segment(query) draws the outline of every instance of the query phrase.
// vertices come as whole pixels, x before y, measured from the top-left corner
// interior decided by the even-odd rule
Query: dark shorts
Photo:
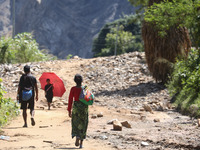
[[[26,101],[21,100],[21,109],[28,109],[26,108],[33,110],[34,110],[34,98],[33,96],[30,100]],[[27,106],[28,106],[28,107],[27,108]]]

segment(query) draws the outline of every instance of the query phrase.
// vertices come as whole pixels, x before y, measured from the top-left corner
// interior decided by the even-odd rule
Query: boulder
[[[113,130],[118,131],[122,131],[122,124],[118,121],[113,121]]]

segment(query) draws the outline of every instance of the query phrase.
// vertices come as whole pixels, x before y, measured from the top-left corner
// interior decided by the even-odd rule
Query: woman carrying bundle
[[[72,87],[70,91],[69,97],[68,108],[69,117],[73,118],[72,119],[71,124],[72,122],[72,138],[75,137],[76,137],[75,147],[76,146],[80,146],[82,149],[83,141],[86,137],[86,135],[88,124],[88,105],[86,105],[80,101],[79,102],[79,98],[82,88],[82,83],[83,79],[81,75],[77,74],[76,76],[75,74],[74,80],[76,84],[76,86]],[[73,104],[73,108],[72,108],[72,104]],[[71,112],[71,108],[72,110]]]

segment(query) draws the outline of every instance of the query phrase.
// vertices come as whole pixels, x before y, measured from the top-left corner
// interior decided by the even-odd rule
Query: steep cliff
[[[28,32],[33,32],[35,37],[41,48],[49,49],[52,54],[56,55],[61,58],[65,58],[68,54],[77,55],[87,58],[92,56],[92,41],[94,37],[99,31],[105,23],[110,22],[118,18],[124,14],[129,14],[134,13],[134,9],[127,0],[15,0],[15,21],[16,25],[15,28],[15,33]],[[6,0],[10,2],[11,7],[13,3],[13,0]]]

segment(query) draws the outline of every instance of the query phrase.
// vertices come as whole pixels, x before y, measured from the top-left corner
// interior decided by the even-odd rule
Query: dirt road
[[[183,116],[170,107],[164,106],[160,107],[159,103],[169,102],[169,97],[167,93],[167,89],[160,85],[155,83],[149,74],[145,75],[143,69],[137,67],[139,63],[135,63],[131,53],[114,58],[80,59],[77,60],[44,62],[32,64],[36,69],[32,71],[38,80],[43,72],[54,72],[63,79],[67,90],[62,98],[54,98],[53,109],[48,112],[43,90],[39,89],[39,100],[36,104],[36,126],[32,127],[29,118],[28,128],[22,128],[23,122],[21,115],[14,120],[7,126],[2,129],[5,135],[10,136],[10,141],[4,141],[0,140],[0,149],[4,150],[33,149],[41,150],[62,149],[76,149],[74,145],[74,139],[72,140],[70,135],[71,129],[70,119],[67,115],[67,100],[70,88],[74,85],[73,77],[76,73],[87,74],[88,78],[86,81],[90,82],[93,78],[93,85],[97,92],[95,104],[90,107],[89,126],[87,135],[87,139],[84,143],[84,149],[89,150],[112,150],[116,149],[121,150],[125,149],[130,150],[196,150],[200,150],[199,138],[200,140],[199,129],[197,125],[197,120],[194,120],[187,116]],[[115,71],[118,76],[117,79],[124,76],[125,78],[124,72],[130,74],[130,78],[136,76],[136,79],[139,79],[139,82],[132,80],[125,87],[112,90],[108,90],[111,86],[107,83],[115,81],[111,78],[115,75]],[[106,123],[113,119],[117,119],[120,121],[128,121],[133,128],[127,128],[123,127],[122,131],[113,131],[113,126]],[[19,78],[21,76],[12,76],[8,77],[6,76],[2,79],[7,82],[7,86],[13,86],[10,82]],[[11,89],[5,96],[15,99],[16,93],[16,89]],[[125,65],[129,66],[133,64],[130,70],[125,70],[120,75],[120,71],[123,71]],[[81,68],[86,70],[85,64],[89,64],[89,69],[84,72],[80,72]],[[131,73],[132,70],[140,71],[137,77],[137,73]],[[17,65],[22,71],[23,67],[23,64],[21,65]],[[117,68],[113,69],[113,64],[116,68],[118,64],[122,65]],[[97,114],[103,114],[103,117],[97,117]],[[147,106],[151,107],[153,107],[148,112]],[[100,71],[106,77],[101,77]],[[159,106],[158,109],[153,109],[154,106]],[[105,79],[111,73],[111,77]],[[99,84],[95,84],[98,78]],[[107,68],[110,72],[105,72]],[[102,85],[107,85],[106,87],[102,87]],[[126,62],[129,57],[130,61]],[[92,74],[88,72],[92,70]],[[100,93],[97,89],[101,89]],[[106,83],[99,83],[102,81]],[[96,77],[93,75],[99,75]],[[144,105],[148,105],[144,108]]]
[[[36,110],[36,126],[32,127],[29,119],[28,128],[22,128],[23,122],[21,115],[11,122],[11,124],[3,128],[4,134],[11,137],[9,141],[4,141],[0,140],[0,149],[3,150],[15,150],[22,149],[29,150],[35,149],[40,150],[63,149],[76,149],[75,145],[74,144],[74,139],[71,138],[71,128],[70,119],[67,115],[67,111],[62,109],[58,110],[54,109],[49,111],[45,110]],[[103,142],[98,140],[94,140],[90,139],[91,140],[86,140],[84,143],[84,149],[91,150],[110,150],[114,149]]]

